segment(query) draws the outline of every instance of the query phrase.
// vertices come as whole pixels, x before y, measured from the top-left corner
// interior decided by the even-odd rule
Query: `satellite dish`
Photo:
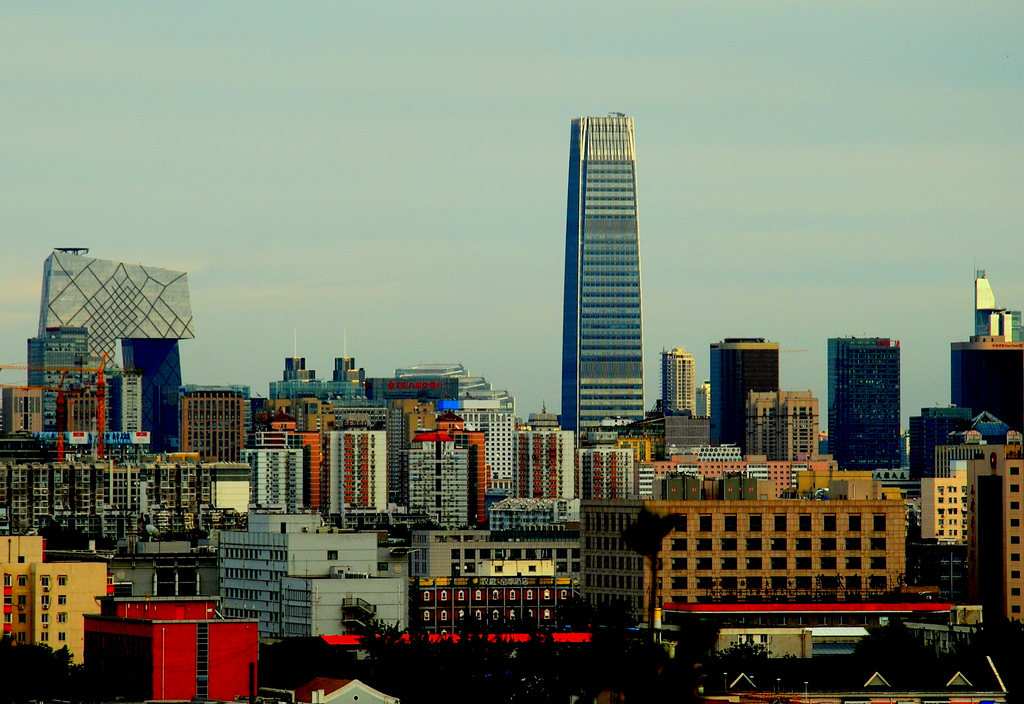
[[[159,537],[161,533],[159,529],[155,525],[151,524],[145,524],[145,531],[151,536],[155,537]]]

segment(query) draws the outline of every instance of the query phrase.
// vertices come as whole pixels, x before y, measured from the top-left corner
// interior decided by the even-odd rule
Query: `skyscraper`
[[[972,336],[969,342],[951,342],[951,403],[957,406],[971,409],[971,416],[987,411],[1019,432],[1024,431],[1024,342],[1005,341],[1003,337],[983,336]]]
[[[727,338],[722,342],[710,345],[711,398],[710,439],[714,444],[732,444],[745,449],[746,437],[747,402],[749,392],[779,392],[779,343],[767,341],[763,338]]]
[[[829,449],[841,469],[868,470],[900,467],[900,341],[881,338],[860,338],[848,337],[828,339],[828,377]]]
[[[665,415],[673,415],[688,411],[692,415],[698,415],[695,411],[695,371],[694,357],[681,347],[662,351],[662,366],[661,375],[663,407]]]
[[[986,276],[985,270],[977,270],[975,282],[975,336],[1001,336],[1008,342],[1019,342],[1023,339],[1021,329],[1022,325],[1021,311],[1009,310],[996,306],[994,294]]]
[[[605,117],[583,117],[572,120],[568,183],[563,318],[562,391],[562,428],[579,432],[597,428],[606,416],[640,420],[644,415],[640,262],[633,119],[618,112]]]
[[[181,380],[178,340],[194,338],[187,274],[164,269],[87,257],[88,249],[57,249],[45,260],[38,337],[43,338],[49,328],[75,327],[88,329],[88,350],[94,357],[107,353],[109,362],[115,359],[115,341],[122,340],[123,366],[142,370],[142,427],[152,433],[151,448],[156,451],[178,449],[178,390]]]

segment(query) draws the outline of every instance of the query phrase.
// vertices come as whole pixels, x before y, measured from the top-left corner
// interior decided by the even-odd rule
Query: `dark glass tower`
[[[829,338],[828,343],[828,376],[829,450],[842,470],[870,470],[900,467],[900,341],[880,338],[851,338]]]
[[[749,392],[779,392],[779,346],[777,342],[769,342],[762,338],[727,338],[722,342],[710,345],[711,400],[710,439],[713,444],[727,444],[740,446],[745,454],[746,436],[747,400]]]
[[[911,479],[935,476],[934,465],[934,448],[938,445],[945,445],[948,441],[947,437],[949,433],[959,430],[969,425],[972,417],[972,412],[970,408],[952,407],[921,408],[921,415],[909,417],[909,439],[910,443],[909,466]]]
[[[139,370],[142,374],[142,429],[151,432],[151,450],[160,452],[177,451],[179,447],[179,394],[182,383],[178,340],[154,339],[124,339],[122,343],[122,352],[125,368]]]
[[[1005,341],[1003,337],[983,336],[973,336],[969,342],[951,343],[951,403],[972,410],[972,416],[986,411],[1008,424],[1014,430],[1024,433],[1024,342]]]
[[[599,427],[603,418],[614,417],[639,420],[644,416],[641,296],[633,119],[616,112],[608,117],[585,117],[572,120],[569,167],[563,315],[562,390],[562,428],[582,432]]]

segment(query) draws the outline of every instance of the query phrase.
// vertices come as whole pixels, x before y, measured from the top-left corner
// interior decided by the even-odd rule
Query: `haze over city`
[[[0,23],[0,108],[6,128],[0,132],[0,221],[5,247],[2,281],[0,363],[23,363],[26,339],[36,334],[43,260],[54,247],[88,247],[92,256],[188,271],[197,338],[181,344],[183,378],[192,383],[245,383],[264,396],[294,348],[324,377],[344,347],[374,377],[417,362],[459,362],[516,396],[519,414],[559,407],[567,158],[570,119],[621,110],[635,118],[643,292],[647,407],[657,399],[658,352],[679,345],[696,355],[698,380],[708,377],[708,344],[732,336],[764,336],[795,352],[781,355],[781,388],[810,389],[825,402],[826,338],[844,335],[893,337],[902,341],[903,418],[949,398],[949,344],[972,334],[973,268],[985,268],[1001,307],[1024,307],[1021,189],[1024,179],[1021,7],[1017,4],[832,4],[790,6],[660,4],[514,5],[482,8],[472,4],[302,5],[105,4],[99,7],[5,4]]]

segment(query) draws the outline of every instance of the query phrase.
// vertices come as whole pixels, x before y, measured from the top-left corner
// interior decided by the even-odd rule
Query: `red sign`
[[[442,382],[432,381],[388,381],[388,388],[391,390],[400,389],[398,390],[411,389],[439,389],[443,387]]]

